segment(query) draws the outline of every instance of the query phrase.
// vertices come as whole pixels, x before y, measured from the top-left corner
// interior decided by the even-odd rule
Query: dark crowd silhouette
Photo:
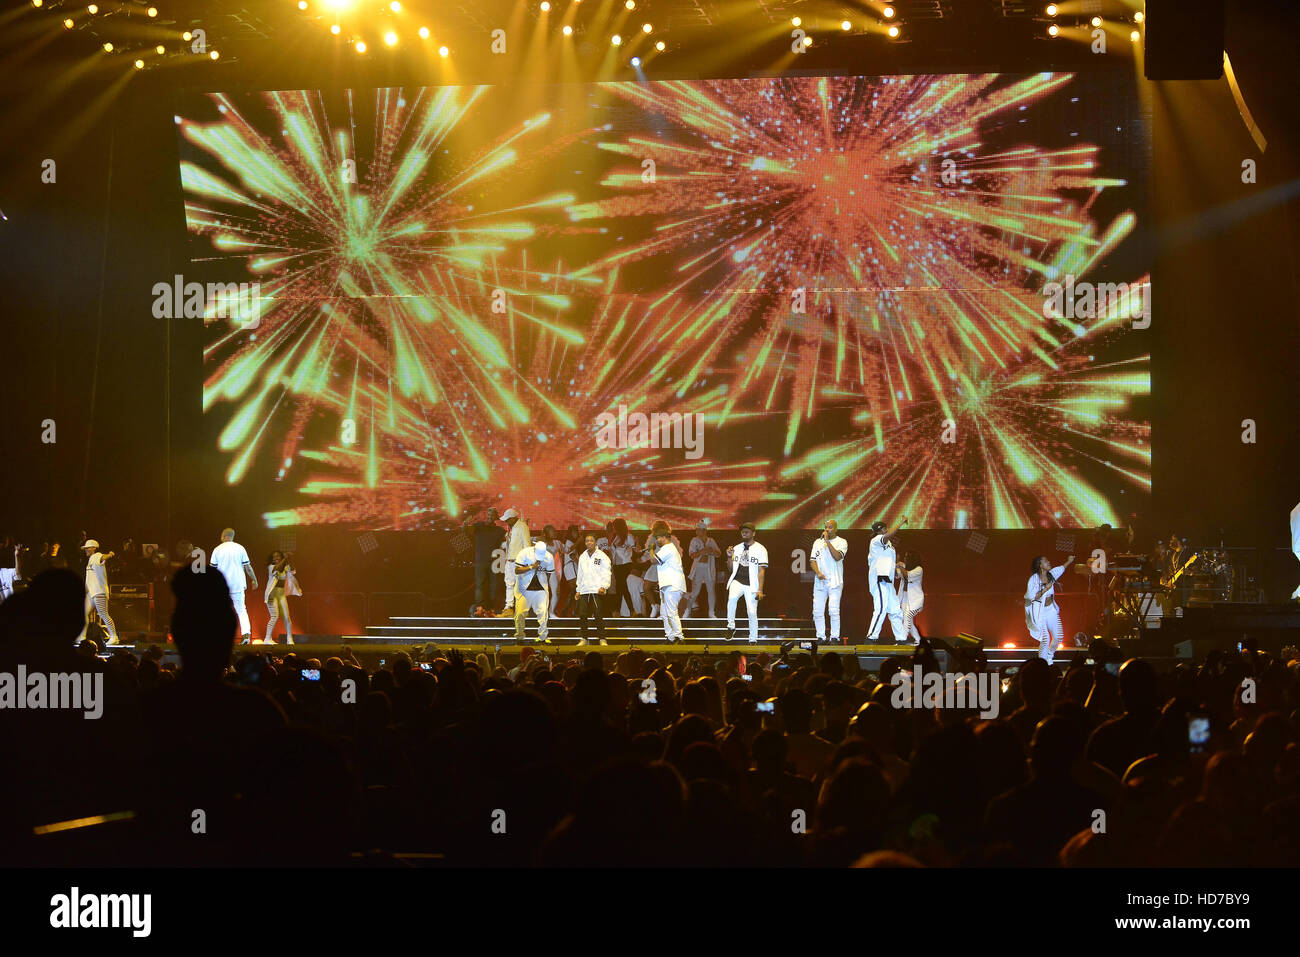
[[[92,640],[77,642],[84,623],[84,588],[74,573],[50,568],[0,607],[0,673],[92,673],[103,676],[103,717],[89,721],[77,710],[0,709],[0,757],[7,772],[0,807],[0,857],[6,864],[418,866],[1282,866],[1300,861],[1300,664],[1295,653],[1213,652],[1198,664],[1049,665],[1035,658],[1004,678],[999,717],[982,720],[974,710],[901,708],[892,705],[894,671],[937,667],[924,653],[887,660],[877,675],[863,671],[853,655],[726,656],[712,666],[685,653],[666,663],[641,651],[539,649],[517,663],[421,647],[367,669],[349,647],[326,661],[235,647],[236,618],[222,577],[182,569],[173,576],[175,668],[158,647],[101,657]]]

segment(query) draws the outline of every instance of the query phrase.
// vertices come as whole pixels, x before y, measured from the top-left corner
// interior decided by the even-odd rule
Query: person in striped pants
[[[119,643],[114,621],[108,611],[108,587],[105,563],[115,555],[112,551],[106,554],[100,552],[98,540],[88,539],[81,548],[87,557],[86,574],[86,587],[87,595],[86,606],[87,614],[92,603],[108,635],[107,644],[114,645]]]

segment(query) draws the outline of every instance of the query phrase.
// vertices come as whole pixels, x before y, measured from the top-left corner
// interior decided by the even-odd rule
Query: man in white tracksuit
[[[732,564],[728,585],[728,622],[727,641],[735,638],[735,613],[738,600],[744,596],[749,620],[749,642],[756,643],[758,639],[758,602],[763,597],[766,571],[768,564],[768,554],[764,546],[755,541],[755,527],[748,522],[740,526],[741,545],[728,547],[727,552]]]
[[[503,566],[506,600],[506,609],[498,614],[499,618],[515,616],[516,607],[515,592],[515,582],[516,576],[514,560],[523,549],[531,545],[530,531],[526,522],[521,518],[517,509],[510,507],[501,515],[501,519],[508,527]]]
[[[548,626],[550,593],[549,588],[549,577],[554,568],[554,560],[543,541],[520,550],[515,559],[515,637],[519,640],[525,639],[525,618],[530,610],[537,615],[539,621],[538,638],[543,643],[549,643]]]
[[[580,624],[580,645],[587,644],[587,621],[594,613],[600,645],[607,645],[601,604],[612,583],[612,559],[597,547],[595,535],[587,534],[585,538],[585,550],[579,555],[576,568],[576,608]]]
[[[894,586],[894,577],[897,567],[897,558],[893,537],[908,521],[904,517],[893,530],[888,530],[884,522],[875,522],[872,527],[873,535],[869,548],[869,581],[873,602],[873,613],[867,639],[868,643],[878,641],[886,616],[888,617],[895,641],[907,641],[902,612]]]
[[[1031,638],[1039,642],[1039,654],[1050,666],[1053,662],[1055,650],[1063,641],[1063,631],[1058,604],[1055,598],[1055,584],[1075,558],[1072,554],[1062,566],[1050,567],[1046,556],[1036,556],[1032,563],[1032,573],[1028,581],[1024,597],[1026,624]]]
[[[723,555],[716,541],[708,536],[708,522],[702,521],[696,525],[696,533],[690,542],[688,548],[689,557],[692,561],[689,578],[692,585],[686,614],[694,617],[697,602],[701,588],[707,589],[708,617],[716,619],[716,560]]]
[[[680,642],[683,637],[682,626],[677,608],[685,592],[685,579],[682,567],[682,557],[680,549],[667,528],[659,528],[655,536],[657,547],[654,552],[654,560],[657,565],[661,614],[664,624],[666,638],[670,642]]]
[[[258,582],[247,552],[244,547],[234,541],[235,533],[231,527],[222,531],[220,544],[213,550],[209,563],[221,572],[226,581],[233,606],[239,621],[241,632],[240,643],[251,643],[251,627],[245,601],[245,591],[250,582],[253,589],[259,588]]]
[[[841,639],[841,600],[844,583],[844,556],[847,551],[847,541],[838,535],[837,523],[833,520],[825,522],[823,534],[813,543],[810,553],[811,566],[815,576],[813,596],[814,602],[813,609],[817,640],[826,641],[826,614],[829,606],[830,628],[830,640],[835,643]]]

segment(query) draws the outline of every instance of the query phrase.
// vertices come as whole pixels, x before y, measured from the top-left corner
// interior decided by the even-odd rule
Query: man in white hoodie
[[[594,615],[600,645],[607,645],[601,606],[603,599],[612,583],[612,563],[610,557],[597,548],[595,535],[588,533],[585,537],[585,549],[578,557],[576,583],[577,609],[580,625],[580,645],[587,645],[588,617]]]

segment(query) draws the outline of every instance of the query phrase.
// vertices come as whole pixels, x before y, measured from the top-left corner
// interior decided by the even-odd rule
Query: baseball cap
[[[756,531],[755,525],[749,522],[745,522],[740,525],[740,530],[743,530],[747,528],[752,531]]]
[[[703,519],[697,523],[696,528],[699,529],[709,529],[709,523],[707,519]]]
[[[92,548],[97,550],[100,546],[98,541],[93,539],[88,539],[84,544],[83,542],[82,548]]]
[[[500,519],[507,520],[513,518],[517,518],[519,514],[515,508],[511,507],[501,514]]]

